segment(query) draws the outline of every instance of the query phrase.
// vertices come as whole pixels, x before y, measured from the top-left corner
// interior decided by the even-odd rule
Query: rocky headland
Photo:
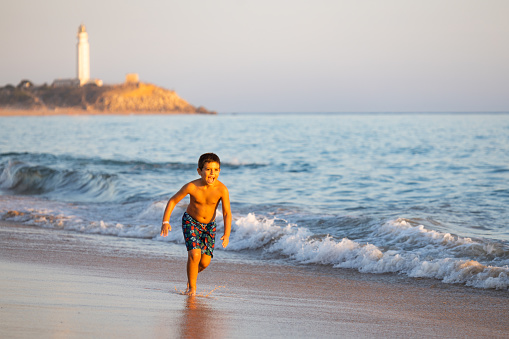
[[[92,84],[83,86],[65,86],[57,87],[45,85],[35,86],[28,81],[23,81],[17,86],[8,85],[0,88],[0,113],[11,115],[21,114],[64,114],[68,113],[75,114],[152,114],[156,113],[163,114],[179,113],[190,114],[215,114],[216,112],[210,111],[203,107],[195,107],[177,95],[175,91],[166,89],[147,83],[143,83],[96,86]]]

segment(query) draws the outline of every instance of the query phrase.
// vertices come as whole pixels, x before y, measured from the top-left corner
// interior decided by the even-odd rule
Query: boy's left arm
[[[222,202],[222,208],[224,227],[224,233],[222,237],[220,239],[222,240],[222,244],[223,248],[226,248],[229,242],[230,233],[231,229],[231,225],[232,219],[230,205],[229,194],[227,189],[225,186],[224,192],[221,198]]]

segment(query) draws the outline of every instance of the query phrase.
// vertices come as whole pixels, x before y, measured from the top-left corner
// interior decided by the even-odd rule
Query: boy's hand
[[[161,229],[161,233],[160,235],[164,237],[166,237],[167,236],[169,231],[171,231],[171,225],[168,223],[163,223]]]
[[[223,248],[226,248],[229,242],[229,236],[226,236],[224,235],[219,239],[223,240],[222,244]]]

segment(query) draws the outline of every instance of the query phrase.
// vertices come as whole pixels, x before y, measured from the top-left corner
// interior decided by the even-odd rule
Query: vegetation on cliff
[[[9,85],[0,88],[0,108],[26,110],[52,110],[69,109],[96,112],[127,113],[192,113],[215,114],[215,112],[207,110],[203,107],[195,107],[177,95],[175,91],[169,90],[150,84],[142,83],[98,86],[92,85],[87,85],[80,87],[65,86],[61,87],[44,86],[34,86],[30,81],[23,81],[16,87]]]

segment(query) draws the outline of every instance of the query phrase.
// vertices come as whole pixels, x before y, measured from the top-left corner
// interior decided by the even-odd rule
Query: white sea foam
[[[509,285],[508,249],[506,245],[468,238],[431,230],[404,219],[399,219],[372,226],[362,240],[352,240],[347,237],[339,238],[329,235],[317,235],[306,227],[290,223],[280,218],[268,217],[257,217],[253,212],[243,216],[236,216],[231,235],[228,251],[258,250],[284,258],[298,264],[310,264],[329,265],[336,268],[348,268],[367,273],[396,273],[414,277],[439,279],[446,283],[458,283],[481,288],[507,289]],[[104,205],[80,207],[71,204],[19,197],[7,199],[3,197],[0,212],[3,218],[41,227],[59,228],[84,233],[151,239],[168,242],[183,243],[179,220],[186,205],[178,205],[174,211],[172,221],[173,230],[166,238],[160,237],[160,221],[166,202],[134,203],[128,206],[116,205],[112,208]],[[217,219],[219,235],[222,230],[222,220],[220,212]],[[103,216],[98,220],[97,215]]]
[[[252,212],[245,217],[239,218],[235,223],[236,227],[232,231],[229,248],[231,250],[256,249],[263,248],[289,231],[291,224],[285,228],[275,225],[274,219],[266,219],[268,218],[258,219]]]
[[[505,289],[509,288],[509,267],[499,267],[482,264],[476,260],[466,259],[457,256],[458,252],[465,252],[474,246],[485,248],[487,252],[491,252],[492,245],[481,244],[469,238],[463,238],[427,229],[422,226],[412,226],[403,219],[388,222],[378,228],[373,234],[373,240],[383,236],[382,242],[387,244],[384,249],[368,242],[362,243],[345,238],[337,240],[330,236],[317,237],[306,228],[289,224],[284,227],[274,225],[274,220],[263,218],[256,218],[253,213],[238,219],[230,240],[232,245],[228,250],[236,250],[260,248],[266,251],[286,257],[298,263],[330,265],[339,268],[349,268],[368,273],[398,273],[414,277],[422,277],[439,279],[446,283],[460,283],[475,287]]]

